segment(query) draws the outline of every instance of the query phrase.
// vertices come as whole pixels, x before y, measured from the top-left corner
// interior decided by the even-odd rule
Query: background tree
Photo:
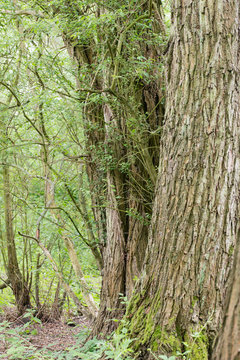
[[[28,308],[31,306],[29,291],[30,291],[30,278],[28,273],[25,273],[25,268],[24,264],[21,272],[20,268],[16,248],[13,219],[14,215],[13,211],[12,190],[13,186],[8,163],[13,156],[6,150],[11,143],[9,135],[12,121],[14,116],[14,110],[11,112],[11,106],[15,99],[15,94],[7,84],[3,82],[1,82],[7,92],[4,97],[4,103],[3,115],[0,123],[2,139],[2,162],[3,172],[2,170],[3,187],[5,227],[7,255],[5,261],[5,265],[7,272],[8,282],[12,289],[15,298],[18,311],[20,315]],[[22,63],[22,44],[20,41],[20,48],[19,52],[14,52],[13,57],[16,57],[17,62],[15,68],[16,74],[14,77],[11,85],[17,88],[19,81],[20,74]],[[9,59],[4,57],[4,59],[1,70],[4,75],[6,74],[9,66]],[[25,258],[25,250],[23,255]]]
[[[159,41],[163,44],[165,35],[160,2],[139,3],[133,0],[128,4],[110,1],[103,4],[94,3],[90,4],[64,3],[58,7],[57,11],[62,20],[64,40],[70,54],[75,60],[78,72],[76,77],[79,96],[82,103],[86,143],[86,150],[88,154],[87,170],[91,191],[93,211],[98,229],[99,239],[103,257],[103,277],[99,315],[95,327],[95,333],[112,331],[116,324],[109,320],[123,315],[124,306],[118,294],[131,296],[135,278],[139,276],[147,243],[149,222],[152,210],[152,196],[157,174],[159,135],[164,110],[163,101],[161,68],[158,64],[162,49],[157,45]],[[64,23],[66,16],[68,21]]]
[[[46,21],[39,24],[34,17],[27,18],[25,12],[17,16],[18,7],[13,6],[11,12],[1,18],[1,43],[3,54],[1,65],[1,129],[2,138],[1,155],[3,154],[1,165],[4,169],[1,173],[1,185],[7,178],[4,171],[7,167],[9,179],[12,180],[6,193],[11,201],[11,221],[11,233],[15,248],[15,260],[18,256],[18,267],[28,285],[23,287],[30,293],[32,305],[36,308],[39,315],[52,304],[52,315],[56,316],[53,306],[60,304],[65,295],[48,263],[44,258],[47,250],[54,260],[64,282],[68,285],[70,280],[77,299],[81,301],[82,293],[75,278],[71,279],[71,268],[62,236],[64,232],[71,236],[71,240],[77,244],[77,254],[81,253],[81,260],[84,270],[91,268],[95,273],[95,277],[99,276],[95,262],[87,247],[100,260],[99,252],[93,243],[95,231],[90,208],[86,197],[89,191],[85,172],[79,173],[81,159],[79,155],[84,141],[80,130],[76,133],[80,121],[78,104],[72,102],[71,95],[59,95],[59,92],[69,91],[71,82],[74,78],[71,69],[68,54],[64,50],[61,36],[51,41],[47,33],[49,26]],[[51,172],[50,176],[55,187],[55,211],[61,212],[61,221],[52,218],[45,200],[45,185],[47,181],[44,166]],[[6,270],[14,271],[13,263],[7,264],[6,244],[10,227],[8,222],[2,229],[1,251]],[[35,241],[36,237],[44,246],[44,255]],[[9,281],[3,276],[3,289]],[[1,212],[8,211],[9,207],[1,206]],[[6,26],[7,20],[12,25],[11,30]],[[46,147],[48,157],[43,157]],[[10,95],[12,103],[6,103]],[[19,283],[25,284],[18,275]],[[90,283],[91,292],[95,286]],[[55,88],[50,91],[46,86]],[[16,73],[19,81],[15,82]],[[25,234],[24,238],[17,233]],[[21,62],[18,60],[21,52]],[[0,190],[6,190],[6,186]],[[6,31],[8,36],[6,41]]]

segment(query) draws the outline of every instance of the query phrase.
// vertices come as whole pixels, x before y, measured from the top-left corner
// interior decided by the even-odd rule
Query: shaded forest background
[[[1,248],[3,289],[5,283],[11,282],[13,294],[7,288],[4,292],[5,296],[15,295],[20,312],[33,301],[40,309],[46,298],[48,305],[63,295],[62,285],[56,285],[64,280],[67,294],[77,301],[72,292],[82,300],[80,283],[83,272],[88,279],[88,285],[84,283],[83,287],[95,288],[95,300],[99,299],[99,277],[104,265],[107,272],[119,271],[120,282],[110,296],[118,298],[118,293],[131,293],[135,277],[139,275],[147,241],[147,231],[151,216],[152,201],[159,157],[159,137],[164,110],[163,64],[159,60],[167,42],[166,26],[163,22],[163,9],[156,7],[153,18],[152,5],[132,3],[128,4],[110,2],[105,4],[64,2],[43,3],[23,3],[3,2],[1,15],[2,47],[1,80],[2,93],[1,140],[2,196]],[[123,242],[115,250],[120,254],[115,259],[103,252],[110,242],[115,246],[116,238]],[[109,269],[104,262],[104,256],[109,256]],[[133,242],[142,234],[138,244]],[[71,283],[74,290],[67,287]],[[135,250],[140,243],[141,249]]]

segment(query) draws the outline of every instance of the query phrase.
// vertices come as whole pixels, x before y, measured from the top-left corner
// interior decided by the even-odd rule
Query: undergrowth
[[[119,334],[115,333],[106,340],[98,340],[96,337],[86,342],[86,340],[89,335],[89,330],[82,330],[75,335],[76,343],[59,351],[48,349],[55,344],[53,343],[46,346],[41,346],[41,344],[33,345],[30,340],[30,336],[32,337],[38,334],[37,328],[34,325],[42,326],[41,321],[33,316],[24,324],[13,328],[11,323],[7,321],[0,322],[0,341],[4,348],[4,353],[0,354],[0,359],[19,360],[91,360],[97,360],[102,358],[116,360],[133,360],[130,356],[132,351],[130,347],[132,341],[126,335],[126,328]]]
[[[100,340],[95,337],[93,339],[86,341],[89,335],[90,329],[82,329],[76,332],[74,345],[68,346],[59,351],[50,349],[55,343],[42,346],[41,344],[33,345],[30,340],[38,334],[38,327],[44,326],[39,319],[33,316],[33,313],[30,311],[24,315],[22,319],[25,323],[19,326],[13,327],[12,323],[3,320],[0,324],[0,342],[5,353],[0,354],[0,359],[19,360],[96,360],[104,359],[113,360],[134,360],[134,354],[131,347],[132,343],[135,339],[130,339],[128,332],[128,327],[124,320],[120,321],[121,325],[120,330],[114,333],[108,338],[104,340]],[[209,321],[201,327],[199,331],[191,333],[188,342],[183,342],[183,348],[186,350],[182,353],[178,353],[169,357],[165,355],[155,355],[151,349],[148,350],[154,360],[186,360],[195,355],[194,350],[197,343],[204,335],[205,328]]]

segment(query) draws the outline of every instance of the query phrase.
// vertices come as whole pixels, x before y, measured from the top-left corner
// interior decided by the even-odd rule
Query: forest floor
[[[38,360],[43,359],[64,359],[64,353],[72,349],[72,351],[80,345],[86,337],[86,335],[90,329],[90,325],[87,319],[83,317],[78,317],[72,318],[70,322],[62,321],[55,321],[40,323],[29,322],[24,324],[18,319],[12,322],[0,317],[0,359],[6,360],[15,359],[34,359]]]

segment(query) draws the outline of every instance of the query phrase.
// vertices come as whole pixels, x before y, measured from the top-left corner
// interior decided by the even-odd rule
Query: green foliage
[[[8,356],[9,359],[14,360],[23,360],[36,359],[40,360],[44,359],[49,360],[53,359],[56,360],[74,360],[78,359],[85,360],[96,360],[101,358],[104,354],[106,359],[117,360],[132,360],[131,354],[132,352],[131,345],[132,339],[129,339],[127,335],[127,329],[123,328],[120,334],[115,333],[107,340],[98,340],[96,337],[86,342],[84,341],[90,332],[82,330],[76,336],[76,344],[61,351],[51,351],[43,347],[40,351],[28,341],[29,335],[33,336],[37,334],[31,327],[31,321],[21,326],[15,328],[11,328],[9,323],[5,321],[0,324],[0,340],[3,340],[5,345],[5,353],[0,355],[0,359]]]
[[[75,71],[68,53],[63,44],[58,23],[53,17],[15,16],[14,13],[20,9],[11,1],[1,0],[1,9],[8,11],[7,15],[0,12],[0,46],[2,57],[0,68],[1,81],[7,86],[1,84],[0,109],[5,115],[0,120],[1,146],[1,162],[4,157],[9,165],[14,216],[15,240],[20,269],[32,285],[32,294],[35,294],[38,255],[40,267],[38,278],[40,302],[49,306],[53,303],[58,284],[55,273],[34,241],[18,235],[18,232],[35,237],[37,224],[46,206],[44,168],[43,160],[45,155],[44,144],[47,146],[51,180],[54,184],[56,206],[60,208],[63,224],[59,223],[48,210],[40,222],[40,239],[52,255],[67,282],[71,276],[80,299],[81,291],[75,277],[72,273],[70,260],[62,239],[64,231],[72,238],[81,257],[81,262],[91,284],[95,298],[99,301],[99,274],[93,255],[84,241],[88,238],[85,224],[73,201],[79,203],[79,193],[84,191],[86,198],[89,194],[87,175],[83,174],[83,182],[79,185],[79,160],[74,162],[71,158],[84,153],[84,139],[82,119],[79,102],[75,100]],[[27,7],[26,11],[32,6],[32,12],[43,13],[45,5],[50,11],[54,2],[42,2],[42,6],[30,0]],[[0,225],[2,236],[0,240],[1,251],[6,261],[6,230],[4,220]],[[0,307],[13,300],[9,289],[5,289],[0,298]],[[89,200],[86,200],[87,214],[92,227],[95,227]],[[8,272],[1,259],[0,273]],[[8,107],[7,103],[11,90],[14,94]],[[2,184],[2,167],[0,167],[0,180]],[[66,183],[72,195],[72,200],[66,188]],[[60,299],[63,295],[63,290],[60,290]],[[32,296],[32,304],[36,297]],[[2,206],[1,214],[5,213]],[[2,197],[2,185],[0,189]]]
[[[144,224],[144,225],[148,225],[150,224],[151,216],[150,214],[145,214],[144,216],[142,215],[134,209],[129,209],[127,212],[128,216],[130,216],[136,219],[140,222]]]
[[[93,360],[102,358],[103,353],[106,359],[117,360],[131,360],[134,358],[130,355],[134,352],[131,347],[131,344],[134,339],[130,339],[128,335],[128,331],[126,327],[122,327],[121,332],[116,332],[107,340],[98,340],[95,338],[85,343],[84,345],[77,354],[83,360]]]
[[[151,348],[147,349],[156,360],[194,360],[208,360],[208,350],[209,342],[208,337],[206,333],[206,329],[207,325],[211,322],[211,315],[206,323],[200,327],[198,331],[186,332],[184,339],[186,340],[181,342],[181,348],[185,350],[181,351],[177,350],[169,357],[166,355],[157,355],[153,352]],[[160,346],[161,348],[161,341]]]
[[[29,323],[23,325],[15,328],[11,328],[9,323],[7,321],[3,321],[0,325],[0,340],[4,342],[5,348],[5,353],[0,355],[0,359],[6,359],[6,355],[9,360],[20,360],[37,359],[41,360],[43,359],[48,359],[42,355],[42,352],[35,347],[28,341],[27,336],[30,334],[35,336],[34,330],[28,331]]]
[[[154,185],[148,177],[143,157],[143,150],[148,149],[152,158],[155,144],[151,143],[157,132],[153,136],[149,119],[151,115],[144,110],[139,100],[146,88],[156,81],[156,74],[162,73],[162,65],[152,54],[165,45],[166,39],[156,26],[156,20],[146,4],[136,0],[78,1],[52,0],[28,1],[28,5],[7,0],[1,0],[0,23],[0,49],[2,56],[0,67],[1,88],[0,109],[4,114],[0,121],[2,159],[9,164],[16,250],[20,269],[30,288],[32,306],[37,306],[36,293],[40,304],[50,308],[56,299],[64,299],[64,290],[58,288],[59,280],[34,239],[38,226],[40,230],[39,239],[51,254],[66,282],[70,284],[78,298],[84,302],[78,280],[73,272],[63,237],[68,235],[74,244],[88,283],[95,300],[99,302],[100,274],[89,244],[99,249],[99,242],[103,246],[105,232],[104,215],[102,220],[103,230],[102,239],[97,230],[94,214],[96,206],[104,210],[108,207],[106,173],[118,171],[125,178],[124,193],[129,193],[128,182],[133,182],[135,194],[141,193],[144,205],[149,209]],[[109,342],[99,342],[95,339],[80,350],[82,358],[96,359],[103,351],[109,359],[131,359],[131,341],[124,326],[122,330],[114,335]],[[27,354],[26,342],[21,340],[37,321],[32,314],[27,314],[31,320],[21,328],[23,332],[19,334],[20,358],[42,358],[46,355]],[[151,208],[143,214],[128,206],[123,210],[127,218],[133,218],[148,227],[151,215]],[[1,246],[2,258],[0,271],[7,274],[6,247],[6,230],[3,222],[0,227],[2,233]],[[59,216],[54,216],[48,203],[46,188],[49,184],[54,192],[54,200]],[[63,354],[49,354],[50,358],[74,359],[79,353],[79,348],[72,348]],[[98,178],[95,184],[90,183],[85,168],[90,165],[98,167]],[[103,114],[103,107],[107,103],[115,114],[110,124],[106,124]],[[90,190],[97,188],[100,201],[92,204]],[[13,299],[9,289],[5,289],[0,304]],[[140,181],[132,173],[133,167],[141,167]],[[117,194],[117,187],[113,187],[117,202],[123,202],[122,195]],[[78,58],[78,64],[74,63],[68,52]],[[17,14],[31,9],[35,14]],[[10,356],[14,357],[14,349],[9,345]],[[94,240],[89,239],[89,226],[92,231]],[[101,87],[109,89],[106,93],[101,91]],[[86,116],[88,109],[91,115],[89,120]],[[84,197],[87,206],[82,207]],[[3,175],[0,168],[0,180]],[[123,203],[129,203],[127,197]],[[68,299],[71,308],[73,303]],[[20,237],[19,232],[26,235]]]

